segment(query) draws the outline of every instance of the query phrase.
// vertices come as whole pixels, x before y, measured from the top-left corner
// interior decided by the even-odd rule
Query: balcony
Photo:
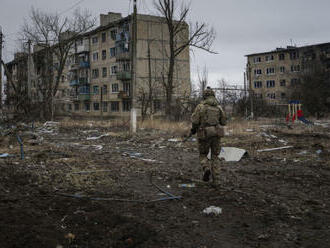
[[[90,67],[90,63],[85,61],[81,61],[79,64],[79,67],[82,68],[89,68]]]
[[[76,86],[78,86],[79,85],[78,80],[74,79],[75,80],[71,80],[69,84],[71,87]]]
[[[77,70],[79,69],[79,64],[78,63],[74,63],[70,65],[69,68],[70,71]]]
[[[118,72],[116,75],[117,80],[131,80],[131,72],[121,71],[123,72]]]
[[[123,52],[125,53],[120,53],[116,55],[116,61],[129,61],[130,59],[130,53],[128,52]]]
[[[78,101],[79,99],[78,100],[78,95],[74,94],[75,95],[70,95],[70,100],[73,101]]]
[[[85,43],[81,45],[79,45],[77,47],[77,53],[89,52],[89,44]]]
[[[89,101],[90,99],[91,98],[89,93],[80,93],[78,96],[78,100],[83,101]]]
[[[89,84],[89,79],[86,77],[82,77],[78,79],[79,85],[84,85]]]
[[[118,98],[122,99],[126,99],[131,97],[130,96],[129,92],[125,91],[120,91],[118,94]]]

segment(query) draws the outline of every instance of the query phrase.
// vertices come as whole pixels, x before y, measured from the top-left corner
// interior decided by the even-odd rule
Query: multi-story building
[[[326,69],[330,69],[330,43],[323,43],[321,44],[311,45],[302,47],[290,46],[286,48],[278,48],[272,51],[246,55],[247,59],[247,64],[246,73],[250,89],[253,93],[254,97],[258,99],[264,99],[271,103],[285,103],[289,100],[295,100],[290,97],[296,85],[300,83],[303,74],[310,65],[320,65]]]
[[[54,100],[58,111],[64,114],[71,113],[79,116],[94,117],[102,116],[107,117],[128,116],[132,105],[139,111],[141,94],[148,91],[151,84],[153,90],[153,108],[158,114],[162,114],[161,103],[164,98],[164,93],[161,80],[166,79],[168,62],[169,40],[168,30],[165,18],[147,15],[137,15],[136,30],[136,42],[133,42],[132,25],[132,16],[122,17],[120,13],[110,13],[100,16],[100,26],[91,31],[80,36],[71,49],[62,75],[60,79],[60,83]],[[190,74],[189,47],[176,58],[174,77],[174,97],[189,96],[191,89]],[[38,78],[38,69],[35,65],[35,70],[31,82],[32,99],[38,99],[36,85]],[[189,26],[185,25],[184,34],[178,42],[187,42],[189,35]],[[136,63],[135,74],[132,73],[132,61]],[[59,65],[54,58],[54,68]],[[57,77],[56,72],[53,77]]]

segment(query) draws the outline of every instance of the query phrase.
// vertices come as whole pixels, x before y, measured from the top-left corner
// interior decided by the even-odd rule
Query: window
[[[102,50],[102,60],[106,60],[106,50]]]
[[[98,111],[99,109],[99,103],[95,102],[93,104],[94,111]]]
[[[119,87],[118,83],[114,83],[116,84],[112,84],[112,92],[115,93],[119,92]]]
[[[117,31],[118,30],[114,29],[110,31],[110,36],[112,40],[116,40],[116,37]]]
[[[116,56],[116,48],[114,47],[112,48],[110,48],[110,57],[112,57]]]
[[[126,63],[124,63],[123,66],[123,71],[130,71],[130,63],[128,62]]]
[[[154,100],[153,104],[154,106],[154,111],[156,112],[161,110],[161,101],[159,100]]]
[[[102,69],[102,76],[103,78],[107,77],[107,69],[108,68],[104,67]]]
[[[98,43],[98,37],[96,36],[94,37],[92,37],[92,44],[94,44]]]
[[[107,102],[103,102],[103,107],[102,105],[103,109],[103,112],[107,112],[108,111],[107,107],[108,109],[108,103]]]
[[[291,81],[291,86],[295,86],[299,85],[300,81],[300,79],[294,78],[292,78]]]
[[[95,94],[99,94],[99,86],[95,85],[93,87],[93,93]]]
[[[107,93],[107,85],[103,85],[102,90],[102,92],[105,96]]]
[[[118,101],[115,101],[111,102],[111,111],[114,112],[118,112],[119,110],[119,102]]]
[[[84,103],[85,111],[89,111],[90,109],[90,103],[87,102],[86,104],[86,102]]]
[[[275,99],[275,93],[268,93],[267,96],[269,99]]]
[[[96,53],[93,53],[93,61],[97,61],[98,59],[98,52],[94,52]]]
[[[262,70],[260,69],[255,69],[254,72],[255,75],[261,75],[262,74]]]
[[[126,82],[124,83],[123,84],[123,91],[126,92],[126,93],[129,97],[130,93],[130,83]]]
[[[261,94],[256,93],[255,95],[254,93],[254,97],[257,99],[262,99],[263,97],[264,96],[260,93]]]
[[[284,73],[285,72],[285,68],[286,67],[282,66],[280,68],[280,73]]]
[[[117,66],[111,66],[111,74],[116,74],[117,72]]]
[[[254,63],[260,63],[261,61],[261,57],[254,57],[253,60]]]
[[[266,57],[265,55],[265,60],[268,61],[273,61],[274,60],[274,56],[272,55],[267,55]]]
[[[299,72],[300,70],[300,65],[291,65],[291,72]]]
[[[275,81],[273,80],[267,80],[267,88],[270,88],[275,87]]]
[[[280,80],[280,86],[286,86],[286,81],[287,80],[284,79]]]
[[[70,104],[68,104],[68,110],[71,111],[72,109],[72,105]]]
[[[254,83],[254,87],[257,88],[262,88],[262,81],[255,81]]]
[[[283,53],[279,54],[279,60],[285,60],[285,55],[286,54]]]
[[[293,60],[300,58],[299,57],[299,52],[297,51],[292,51],[294,52],[290,52],[290,59]]]
[[[268,68],[267,67],[266,72],[267,75],[274,74],[275,74],[275,68]]]
[[[99,76],[99,69],[93,69],[92,72],[92,78],[98,78]]]
[[[122,102],[123,104],[123,111],[126,112],[130,111],[131,109],[131,101],[124,101]]]
[[[75,103],[74,105],[74,109],[75,111],[79,111],[79,106],[80,108],[79,103]]]
[[[103,33],[101,34],[102,42],[104,42],[106,41],[106,33]]]
[[[281,93],[281,99],[285,99],[286,98],[286,94],[285,93]]]
[[[61,81],[64,82],[65,80],[65,76],[63,74],[61,77]]]

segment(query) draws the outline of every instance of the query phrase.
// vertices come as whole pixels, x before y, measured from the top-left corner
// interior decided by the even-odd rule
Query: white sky
[[[180,2],[191,3],[190,21],[204,21],[216,29],[217,37],[213,48],[220,54],[214,55],[200,51],[196,51],[191,56],[191,64],[192,80],[196,80],[198,67],[201,72],[204,66],[208,69],[210,85],[216,85],[216,81],[223,78],[234,84],[243,85],[243,76],[246,60],[245,55],[251,53],[271,50],[288,45],[295,44],[299,46],[316,43],[330,42],[330,34],[328,26],[330,22],[330,0],[324,0],[202,0],[176,0]],[[88,8],[97,18],[100,13],[115,12],[120,12],[126,17],[132,9],[132,0],[0,0],[0,22],[5,38],[3,57],[6,62],[11,59],[16,46],[17,33],[27,17],[32,6],[44,11],[55,12],[66,12],[62,15],[68,15],[74,10],[70,8],[75,5],[83,9]],[[156,13],[153,7],[153,0],[138,0],[138,12],[152,14]]]

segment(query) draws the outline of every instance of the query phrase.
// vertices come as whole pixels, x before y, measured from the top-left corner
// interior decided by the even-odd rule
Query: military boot
[[[204,182],[208,182],[210,179],[211,171],[209,167],[203,167],[204,174],[203,175],[203,180]]]

